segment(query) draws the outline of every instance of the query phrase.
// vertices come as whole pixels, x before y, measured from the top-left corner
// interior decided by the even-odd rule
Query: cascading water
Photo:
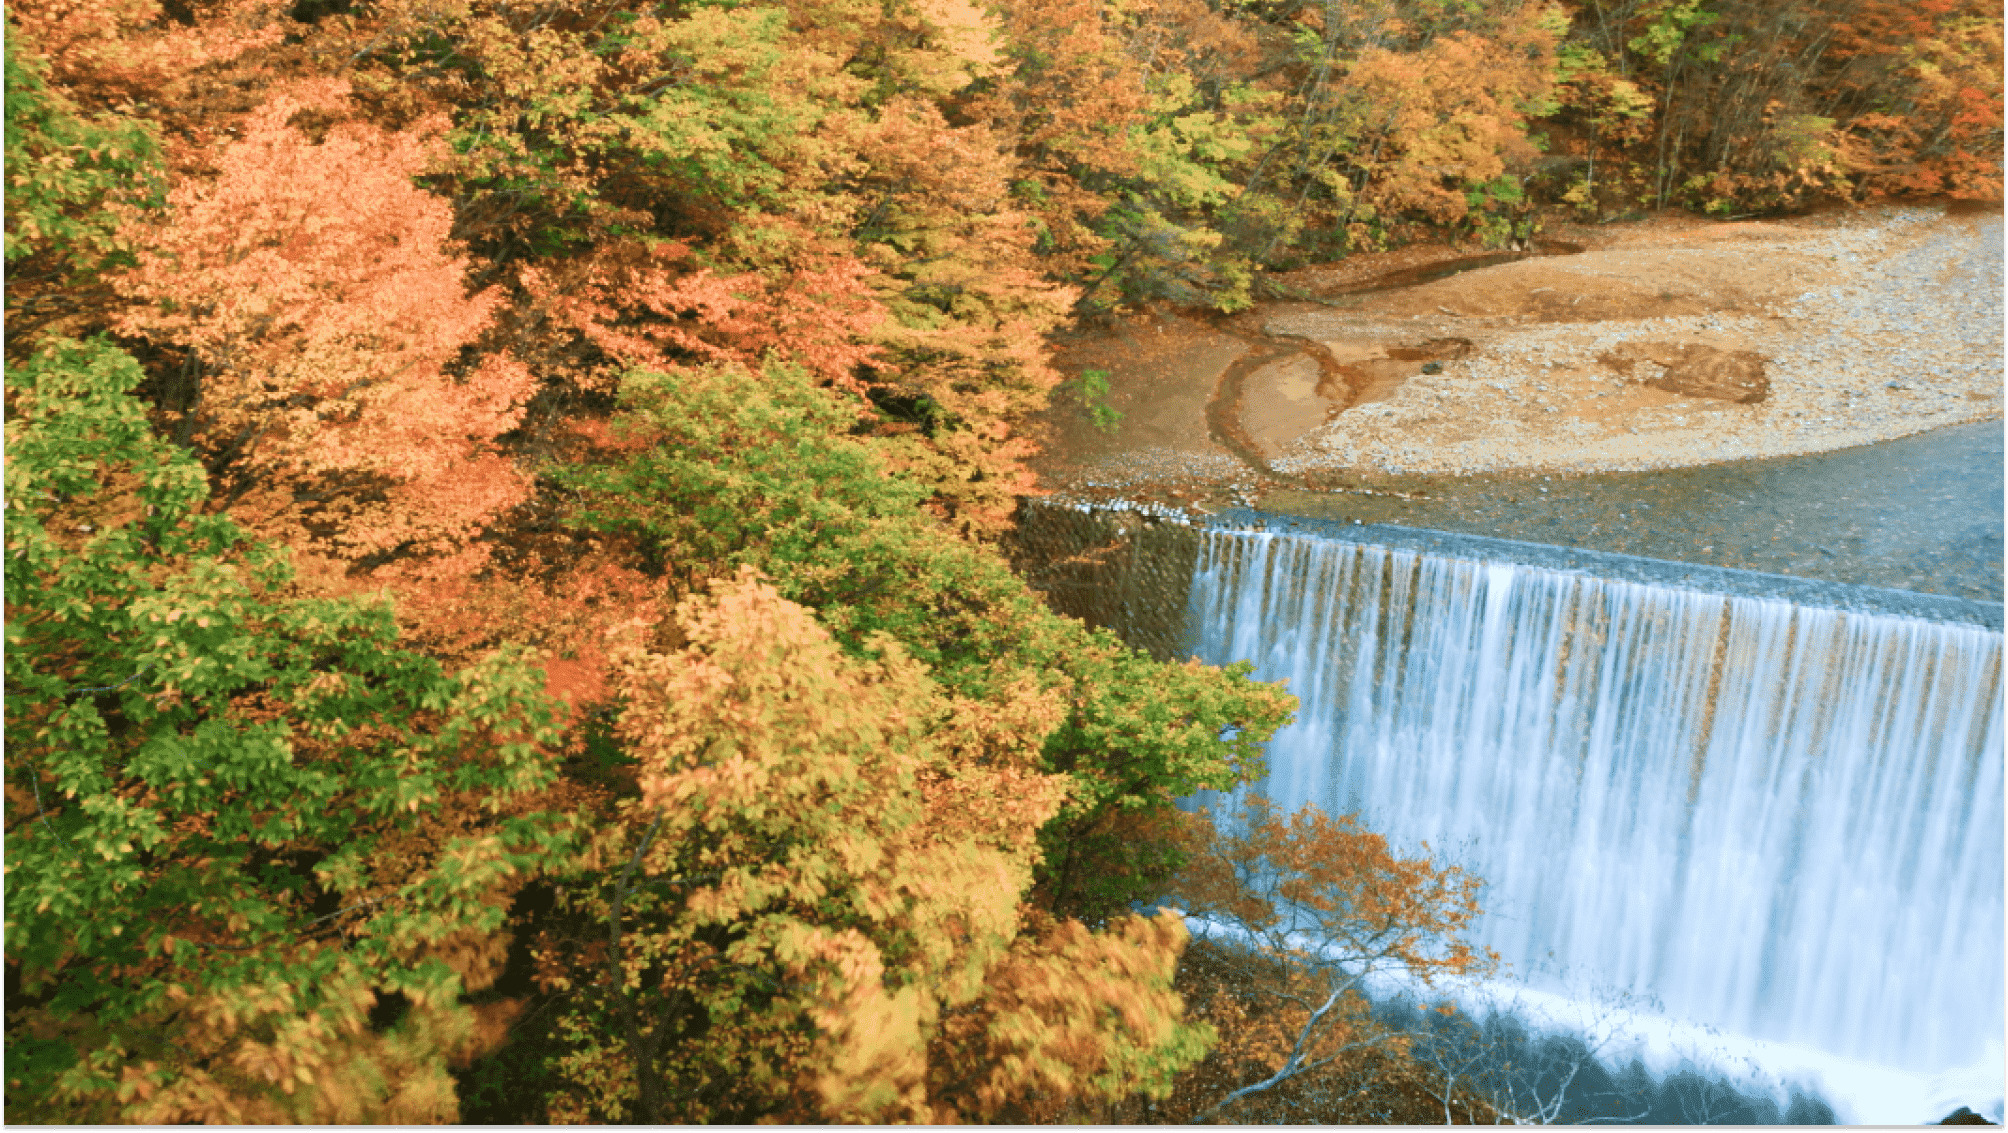
[[[1297,720],[1270,742],[1266,795],[1289,809],[1310,801],[1462,864],[1488,881],[1481,938],[1528,978],[1588,980],[1657,998],[1667,1014],[1748,1038],[1791,1042],[1880,1065],[1925,1071],[1971,1062],[2003,1030],[2003,830],[2001,633],[1989,628],[1832,609],[1297,535],[1213,529],[1202,536],[1187,626],[1203,661],[1253,660],[1262,679],[1285,678],[1301,702]]]

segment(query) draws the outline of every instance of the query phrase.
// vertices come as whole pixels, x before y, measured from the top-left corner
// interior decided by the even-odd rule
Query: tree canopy
[[[1179,800],[1248,784],[1295,701],[1248,669],[1160,660],[1049,609],[1002,557],[1057,374],[1055,332],[1154,300],[1233,312],[1274,293],[1274,271],[1428,236],[1500,246],[1550,217],[1673,207],[1738,214],[1892,196],[2000,199],[2001,13],[1970,0],[669,0],[108,0],[19,0],[6,10],[6,914],[8,1118],[38,1121],[1041,1121],[1093,1115],[1354,1114],[1303,1100],[1371,1079],[1377,1100],[1451,1097],[1364,1018],[1348,974],[1370,959],[1424,973],[1485,967],[1461,942],[1476,892],[1452,864],[1403,857],[1343,817],[1255,815],[1240,833],[1194,829]],[[1335,968],[1284,943],[1278,924],[1343,934],[1369,911],[1397,931]],[[1252,947],[1189,940],[1172,898],[1193,915],[1237,917]]]

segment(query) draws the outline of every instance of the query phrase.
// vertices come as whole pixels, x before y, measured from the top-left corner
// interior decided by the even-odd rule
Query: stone
[[[1629,377],[1638,363],[1647,362],[1662,368],[1662,374],[1642,380],[1642,385],[1686,396],[1748,404],[1765,401],[1770,387],[1763,356],[1751,351],[1728,351],[1697,343],[1625,342],[1598,356],[1599,362]]]
[[[1937,1123],[1943,1125],[1991,1125],[1995,1124],[1967,1107],[1962,1106]]]

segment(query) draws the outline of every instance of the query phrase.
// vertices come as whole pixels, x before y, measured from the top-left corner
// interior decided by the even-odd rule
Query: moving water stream
[[[1560,993],[1582,978],[1659,1001],[1669,1017],[1742,1038],[1795,1045],[1863,1064],[1928,1075],[1980,1059],[2003,1035],[2003,822],[2001,636],[1997,612],[1961,621],[1957,611],[1842,609],[1750,593],[1722,592],[1515,562],[1496,554],[1441,553],[1339,538],[1217,528],[1199,533],[1186,634],[1203,661],[1254,660],[1259,678],[1285,678],[1302,703],[1296,721],[1270,743],[1266,795],[1290,809],[1312,801],[1335,813],[1359,811],[1369,826],[1411,846],[1423,842],[1488,880],[1483,936],[1534,988]]]

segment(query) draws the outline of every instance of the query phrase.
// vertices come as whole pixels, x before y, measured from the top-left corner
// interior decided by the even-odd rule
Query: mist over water
[[[1208,662],[1253,660],[1262,679],[1285,678],[1301,702],[1297,721],[1271,741],[1265,794],[1288,809],[1313,801],[1334,813],[1359,811],[1371,827],[1464,865],[1488,881],[1481,935],[1534,988],[1561,993],[1567,978],[1626,990],[1663,1007],[1665,1017],[1723,1037],[1926,1077],[1998,1053],[2003,1031],[2003,866],[2001,634],[1993,629],[1599,578],[1580,573],[1294,535],[1214,529],[1203,534],[1187,622],[1195,652]]]

